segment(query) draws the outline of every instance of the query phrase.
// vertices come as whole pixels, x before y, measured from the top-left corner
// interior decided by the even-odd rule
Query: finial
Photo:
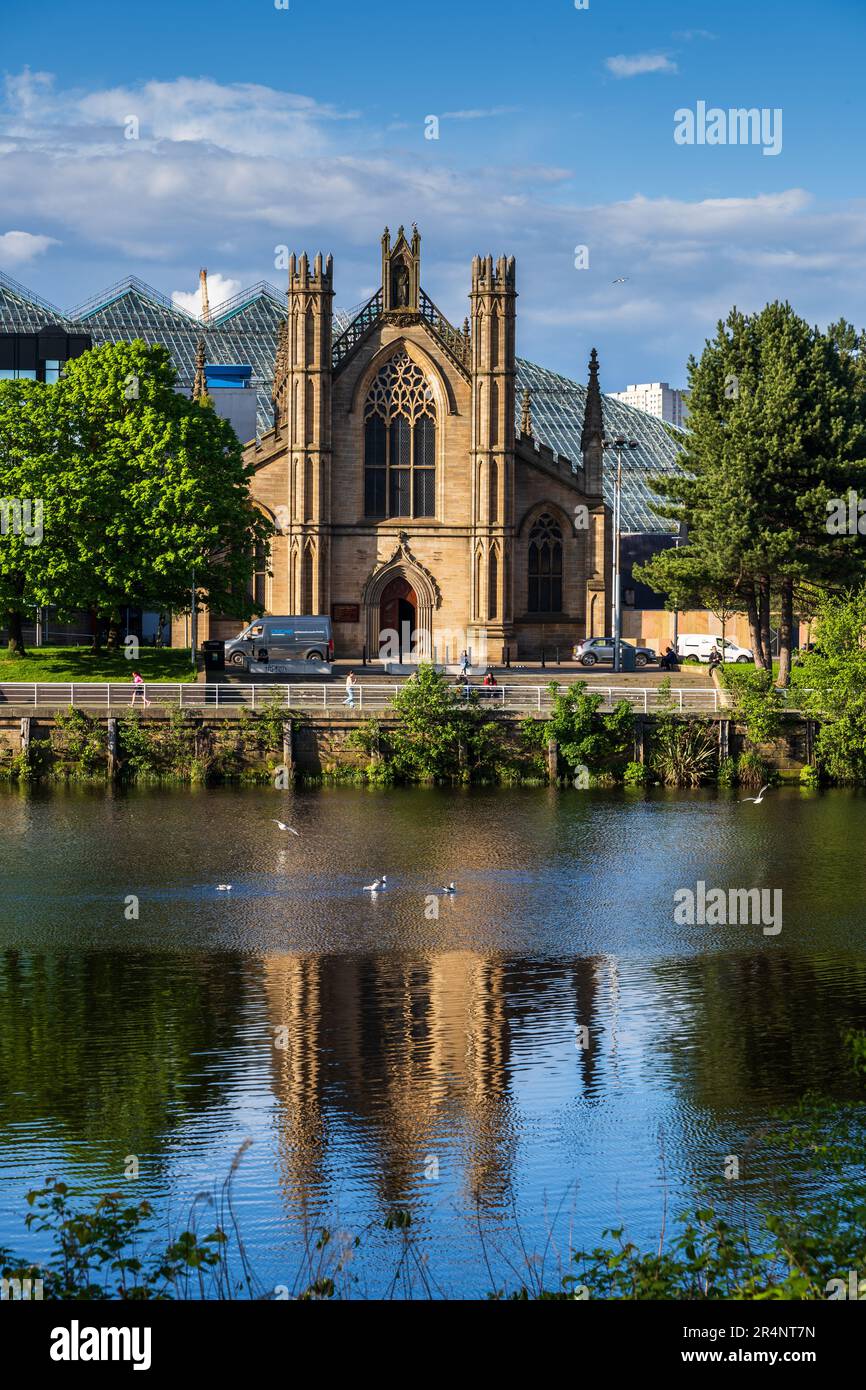
[[[192,398],[197,401],[201,401],[207,394],[207,389],[205,368],[206,356],[204,337],[199,337],[196,350],[195,369]]]
[[[521,435],[525,437],[532,437],[531,401],[532,397],[531,389],[527,387],[524,391],[522,401]]]

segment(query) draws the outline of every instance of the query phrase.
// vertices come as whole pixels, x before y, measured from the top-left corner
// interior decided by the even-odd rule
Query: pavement
[[[634,672],[614,672],[611,664],[599,663],[590,669],[572,661],[556,664],[527,661],[513,664],[508,668],[501,666],[490,667],[498,684],[524,683],[542,685],[555,681],[566,683],[581,681],[588,685],[651,688],[669,678],[674,688],[712,688],[708,666],[686,664],[674,673],[663,672],[656,666],[648,666]],[[408,679],[409,671],[402,674],[385,671],[381,662],[364,666],[359,661],[339,660],[324,668],[311,663],[292,663],[292,674],[253,674],[237,669],[228,669],[223,673],[199,673],[199,682],[226,684],[259,684],[344,683],[349,671],[353,671],[359,683],[381,684]],[[488,667],[475,667],[470,670],[470,683],[480,683]],[[447,668],[448,677],[456,679],[460,669],[458,664]]]

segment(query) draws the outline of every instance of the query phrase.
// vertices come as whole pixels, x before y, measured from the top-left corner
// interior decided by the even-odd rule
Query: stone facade
[[[278,340],[273,391],[274,428],[247,448],[254,500],[275,525],[269,560],[259,576],[256,597],[270,613],[331,615],[337,657],[379,656],[454,658],[467,646],[477,662],[537,654],[541,646],[566,646],[586,635],[603,635],[609,625],[609,515],[602,498],[602,424],[597,359],[593,351],[581,460],[564,460],[532,439],[531,400],[524,400],[519,430],[515,397],[516,275],[514,259],[475,257],[471,265],[470,316],[460,330],[445,320],[422,289],[420,235],[399,230],[393,245],[387,228],[381,241],[381,287],[336,341],[332,334],[333,268],[331,257],[290,257],[286,319]],[[241,625],[203,614],[198,636],[234,636]]]

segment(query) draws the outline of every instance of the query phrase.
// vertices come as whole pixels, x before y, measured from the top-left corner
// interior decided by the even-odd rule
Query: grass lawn
[[[80,682],[131,681],[133,670],[138,670],[146,681],[192,682],[195,678],[195,673],[190,663],[190,649],[158,649],[142,647],[135,661],[127,660],[122,649],[114,651],[103,651],[95,656],[88,648],[72,647],[30,648],[26,657],[9,659],[5,649],[0,649],[0,682]]]

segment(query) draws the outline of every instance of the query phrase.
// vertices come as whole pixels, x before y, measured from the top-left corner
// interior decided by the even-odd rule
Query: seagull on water
[[[229,884],[221,884],[217,886],[217,891],[231,891],[233,885]]]
[[[299,836],[299,832],[290,826],[278,819],[272,818],[281,831],[292,833],[294,835]]]
[[[456,885],[454,881],[452,881],[447,885],[442,887],[440,891],[444,894],[453,895],[456,891]]]
[[[387,880],[387,876],[383,874],[380,878],[377,878],[371,885],[365,885],[363,891],[367,891],[374,893],[386,888]]]
[[[757,797],[751,798],[741,798],[745,802],[754,802],[755,805],[762,804],[763,797],[765,792],[770,789],[770,784],[765,785],[767,786],[762,787]]]

